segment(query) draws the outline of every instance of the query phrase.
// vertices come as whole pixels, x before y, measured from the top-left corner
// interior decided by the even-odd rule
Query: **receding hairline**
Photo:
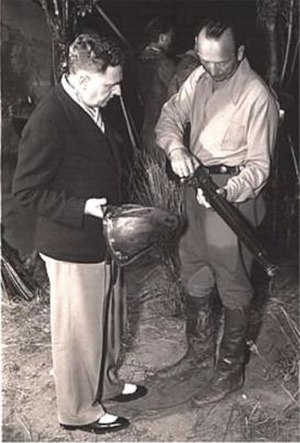
[[[200,34],[203,30],[205,37],[209,39],[214,39],[217,41],[222,38],[224,33],[229,29],[232,37],[236,53],[240,47],[245,45],[245,39],[244,30],[240,22],[235,21],[235,19],[225,16],[217,14],[211,17],[207,17],[201,20],[198,24],[197,28],[195,30],[198,38]]]
[[[226,34],[230,35],[232,40],[235,45],[236,43],[236,41],[232,27],[229,26],[223,30],[222,31],[221,33],[215,35],[209,30],[208,26],[204,26],[204,27],[200,29],[197,35],[198,39],[200,35],[201,35],[208,39],[219,40],[227,36],[226,35]]]
[[[220,41],[224,42],[224,46],[230,47],[231,46],[236,53],[241,45],[242,46],[241,44],[236,41],[235,35],[232,27],[231,26],[227,26],[222,32],[217,35],[212,35],[212,34],[207,26],[203,26],[198,33],[197,37],[198,45],[201,41],[201,37],[207,40],[213,40],[217,42]]]

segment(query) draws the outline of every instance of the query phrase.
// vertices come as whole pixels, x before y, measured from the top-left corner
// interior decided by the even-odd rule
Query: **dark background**
[[[129,0],[105,0],[98,3],[102,9],[114,23],[130,43],[136,52],[141,47],[143,31],[147,22],[156,15],[166,16],[174,20],[176,31],[176,39],[173,53],[180,53],[192,47],[194,40],[194,33],[199,22],[205,17],[218,14],[232,18],[237,24],[245,38],[248,56],[252,62],[253,67],[263,74],[267,66],[267,48],[262,30],[258,27],[256,19],[256,0],[250,0]],[[79,32],[92,28],[102,34],[111,34],[111,29],[96,10],[92,15],[79,20],[78,27]]]

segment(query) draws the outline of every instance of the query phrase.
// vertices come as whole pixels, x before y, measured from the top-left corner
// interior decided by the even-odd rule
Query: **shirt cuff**
[[[178,150],[182,150],[187,151],[187,148],[185,146],[181,145],[182,146],[172,146],[172,147],[168,149],[167,154],[168,158],[170,158],[170,156],[174,151]]]

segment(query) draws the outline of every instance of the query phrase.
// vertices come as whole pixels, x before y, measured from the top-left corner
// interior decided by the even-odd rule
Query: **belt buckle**
[[[221,164],[220,169],[221,174],[223,174],[227,173],[228,168],[224,165],[222,165]]]

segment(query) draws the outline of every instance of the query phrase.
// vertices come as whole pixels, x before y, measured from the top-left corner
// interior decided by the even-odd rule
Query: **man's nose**
[[[207,67],[208,70],[211,75],[212,76],[214,77],[218,72],[217,65],[214,63],[210,63]]]

